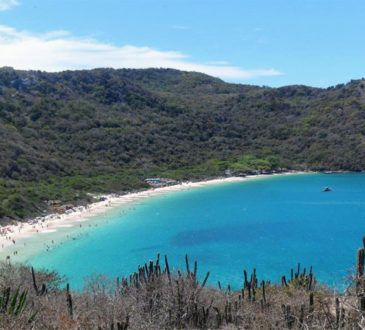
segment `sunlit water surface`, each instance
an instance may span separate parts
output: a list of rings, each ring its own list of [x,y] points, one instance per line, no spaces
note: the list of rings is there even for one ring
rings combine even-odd
[[[93,273],[104,273],[112,277],[125,276],[135,271],[138,265],[156,257],[157,253],[168,254],[170,267],[185,269],[184,257],[187,252],[191,261],[198,260],[198,272],[202,278],[208,269],[211,273],[208,283],[215,286],[219,279],[223,285],[231,284],[236,289],[242,285],[243,269],[250,270],[255,267],[259,277],[278,282],[283,274],[288,275],[298,262],[307,267],[312,266],[316,276],[321,282],[340,287],[354,265],[357,248],[361,245],[361,239],[365,229],[365,174],[306,174],[262,177],[248,181],[222,184],[172,193],[143,200],[127,208],[114,208],[96,219],[97,226],[81,232],[75,240],[71,239],[54,249],[47,252],[43,249],[27,261],[37,268],[56,269],[61,275],[66,275],[74,288],[82,288],[84,278]],[[322,193],[323,186],[332,186],[332,192]]]

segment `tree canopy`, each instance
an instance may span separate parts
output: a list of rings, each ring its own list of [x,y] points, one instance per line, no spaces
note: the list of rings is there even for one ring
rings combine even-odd
[[[35,71],[20,71],[3,67],[0,71],[0,219],[22,219],[45,210],[47,200],[75,201],[89,201],[88,192],[119,192],[146,187],[143,178],[156,175],[179,179],[198,179],[221,175],[227,170],[249,173],[256,170],[269,171],[281,168],[304,170],[337,170],[360,171],[365,168],[365,80],[354,80],[347,84],[324,89],[301,86],[290,86],[275,88],[230,84],[203,74],[166,69],[122,70],[104,69],[50,73]]]

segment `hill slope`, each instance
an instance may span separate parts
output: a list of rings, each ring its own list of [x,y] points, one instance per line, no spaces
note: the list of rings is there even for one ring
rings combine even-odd
[[[296,86],[273,88],[230,84],[203,74],[183,72],[169,69],[123,70],[99,69],[88,71],[69,71],[58,73],[47,73],[36,71],[17,71],[10,68],[1,68],[0,76],[0,218],[7,219],[23,218],[46,209],[48,200],[77,201],[91,199],[85,192],[122,191],[144,187],[143,177],[154,175],[162,175],[177,178],[199,178],[220,175],[227,168],[247,172],[257,168],[268,170],[279,168],[358,171],[365,168],[365,81],[361,80],[325,89]]]

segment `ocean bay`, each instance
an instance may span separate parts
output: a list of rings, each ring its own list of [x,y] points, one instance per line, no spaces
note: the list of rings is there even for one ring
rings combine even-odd
[[[224,285],[229,284],[236,289],[242,285],[243,269],[251,270],[257,268],[258,277],[277,282],[300,262],[303,267],[313,266],[314,273],[320,282],[335,286],[342,284],[348,270],[353,268],[355,260],[354,252],[361,243],[359,239],[365,230],[365,178],[364,174],[300,174],[285,176],[266,176],[247,181],[215,185],[151,197],[135,203],[128,208],[115,208],[99,216],[98,225],[76,239],[67,241],[59,247],[32,256],[27,262],[37,268],[55,269],[68,277],[72,287],[81,288],[85,277],[93,273],[105,273],[112,278],[126,276],[135,271],[138,265],[156,258],[157,253],[168,254],[171,268],[185,268],[184,255],[188,254],[191,261],[198,260],[198,273],[202,279],[208,269],[211,273],[208,283],[215,286],[218,280]],[[332,191],[324,193],[321,189],[326,186],[332,187]]]

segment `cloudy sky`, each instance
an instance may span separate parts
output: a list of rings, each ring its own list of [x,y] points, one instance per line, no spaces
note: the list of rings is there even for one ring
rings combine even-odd
[[[166,67],[184,70],[203,72],[230,82],[275,86],[302,84],[325,87],[365,76],[364,44],[365,26],[363,17],[365,13],[365,1],[359,0],[158,0],[0,0],[0,66],[10,66],[20,69],[36,69],[50,71],[58,71],[68,69],[86,69],[99,67],[130,68]]]

